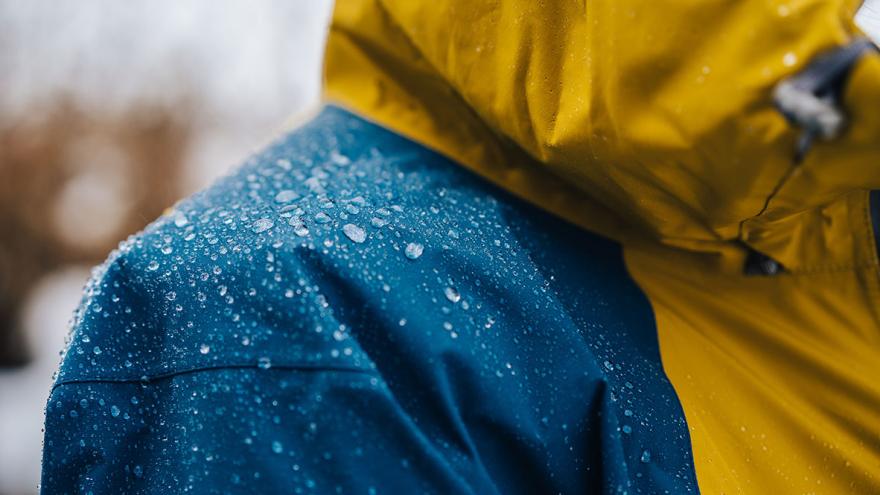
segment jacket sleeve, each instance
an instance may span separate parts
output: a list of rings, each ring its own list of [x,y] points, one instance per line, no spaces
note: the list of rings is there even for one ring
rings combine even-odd
[[[142,235],[126,243],[97,273],[74,320],[71,338],[47,406],[42,481],[43,493],[369,493],[374,487],[393,488],[403,493],[468,493],[448,463],[446,455],[424,437],[361,350],[329,312],[301,259],[274,260],[265,246],[230,248],[227,261],[177,254],[202,252],[198,249],[180,250],[175,242],[194,233],[165,219]],[[264,290],[279,272],[292,279],[290,290]],[[192,242],[210,242],[211,237],[200,234]]]

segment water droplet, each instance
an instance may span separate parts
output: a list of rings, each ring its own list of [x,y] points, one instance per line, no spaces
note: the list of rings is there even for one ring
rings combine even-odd
[[[358,226],[353,224],[345,224],[343,227],[343,231],[348,238],[352,241],[356,243],[363,243],[366,238],[366,234],[365,230]]]
[[[301,217],[292,217],[288,223],[294,228],[294,233],[298,236],[303,237],[308,236],[310,232],[306,225]]]
[[[316,223],[321,224],[325,224],[331,222],[331,217],[325,213],[323,212],[318,212],[314,217]]]
[[[206,344],[202,344],[199,349],[199,352],[204,355],[204,354],[208,354],[210,351],[210,346],[209,346]]]
[[[650,463],[651,461],[651,454],[648,450],[644,450],[641,455],[640,460],[643,463]]]
[[[97,355],[98,355],[102,354],[102,350],[99,346],[95,346],[93,349],[93,353]]]
[[[282,190],[276,194],[274,198],[276,202],[281,203],[287,203],[295,200],[299,198],[299,194],[292,190]]]
[[[170,291],[166,293],[165,296],[168,301],[173,301],[175,300],[177,296],[176,292],[172,291]]]
[[[260,233],[270,229],[274,226],[274,220],[267,218],[262,218],[255,221],[252,226],[252,230],[256,233]]]
[[[377,217],[373,217],[371,220],[371,225],[376,228],[381,228],[385,226],[389,223],[388,221],[382,218]]]
[[[281,454],[283,452],[283,448],[282,444],[278,441],[273,441],[272,444],[272,451],[277,454]]]
[[[330,152],[330,159],[335,165],[344,166],[350,164],[350,159],[346,156],[342,154],[335,150]]]
[[[143,475],[143,468],[139,465],[135,465],[133,469],[132,470],[133,474],[140,479]]]
[[[614,364],[607,360],[605,360],[603,364],[604,366],[607,370],[612,371],[614,370]]]
[[[408,243],[405,249],[405,254],[407,258],[414,260],[418,258],[422,255],[424,248],[423,244],[417,243]]]
[[[320,181],[317,177],[311,177],[302,182],[308,187],[311,192],[318,194],[322,194],[325,192],[323,186]]]
[[[188,225],[189,222],[187,218],[183,213],[178,211],[174,215],[174,225],[179,228]]]
[[[85,399],[81,399],[79,403],[82,408],[84,408],[88,407],[88,401]]]
[[[115,405],[112,405],[110,409],[111,415],[113,417],[117,417],[119,416],[121,412],[119,408]]]
[[[159,267],[159,263],[155,260],[151,260],[147,267],[147,269],[150,271],[154,271],[158,269]]]
[[[627,434],[631,434],[632,433],[632,429],[631,426],[627,425],[623,425],[622,428],[623,433]]]
[[[258,367],[262,369],[268,369],[272,367],[271,358],[263,356],[265,357],[260,357],[258,360]]]
[[[461,298],[460,294],[455,288],[451,287],[447,287],[444,291],[445,296],[450,302],[455,303],[459,302]]]

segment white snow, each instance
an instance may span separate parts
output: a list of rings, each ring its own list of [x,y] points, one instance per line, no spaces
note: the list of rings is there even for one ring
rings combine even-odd
[[[9,122],[21,117],[38,118],[59,95],[68,95],[82,111],[122,116],[128,110],[149,105],[173,109],[176,103],[185,99],[195,111],[195,134],[188,149],[184,191],[199,189],[281,131],[289,120],[317,103],[320,89],[320,62],[332,0],[287,1],[283,0],[78,0],[74,2],[0,0],[0,114]],[[37,493],[41,456],[43,411],[68,324],[89,272],[86,267],[70,267],[45,277],[30,294],[22,322],[35,360],[24,369],[0,372],[0,495]],[[89,158],[101,173],[87,175],[64,190],[52,220],[62,228],[84,224],[71,215],[88,214],[108,203],[124,204],[115,197],[102,197],[121,189],[105,181],[125,182],[101,166],[101,146],[90,146]],[[116,217],[104,215],[87,237],[98,238],[115,230]],[[80,208],[65,208],[74,203]]]
[[[0,494],[20,494],[35,493],[39,479],[42,438],[43,413],[52,381],[52,375],[57,369],[70,318],[81,297],[83,286],[89,275],[89,267],[74,266],[52,274],[40,282],[32,292],[24,312],[23,325],[27,331],[27,342],[35,358],[26,368],[0,372],[0,436],[3,440],[0,444]]]

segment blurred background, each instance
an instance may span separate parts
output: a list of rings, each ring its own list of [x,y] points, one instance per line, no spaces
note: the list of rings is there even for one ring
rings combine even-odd
[[[331,7],[331,0],[79,0],[70,3],[45,0],[0,0],[0,495],[36,493],[39,477],[42,413],[67,330],[67,325],[91,266],[101,262],[119,241],[144,227],[177,200],[205,186],[318,105],[322,49]]]
[[[91,266],[101,262],[119,241],[142,228],[177,200],[205,186],[318,105],[322,48],[332,0],[125,0],[81,0],[70,2],[0,0],[0,495],[37,493],[43,410],[68,324]],[[863,28],[880,40],[880,0],[868,0],[858,19]]]

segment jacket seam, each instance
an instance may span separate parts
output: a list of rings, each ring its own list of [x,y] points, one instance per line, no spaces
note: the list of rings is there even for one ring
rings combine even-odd
[[[239,370],[254,369],[265,371],[273,370],[294,371],[313,373],[329,372],[350,373],[378,376],[376,372],[368,369],[340,366],[314,365],[272,365],[268,369],[255,364],[229,364],[227,365],[205,366],[184,369],[151,375],[146,375],[138,378],[124,377],[119,378],[113,377],[105,377],[74,379],[67,379],[58,382],[53,385],[51,392],[64,385],[92,383],[142,383],[172,378],[177,376],[196,373],[204,371],[215,371],[233,369]]]

